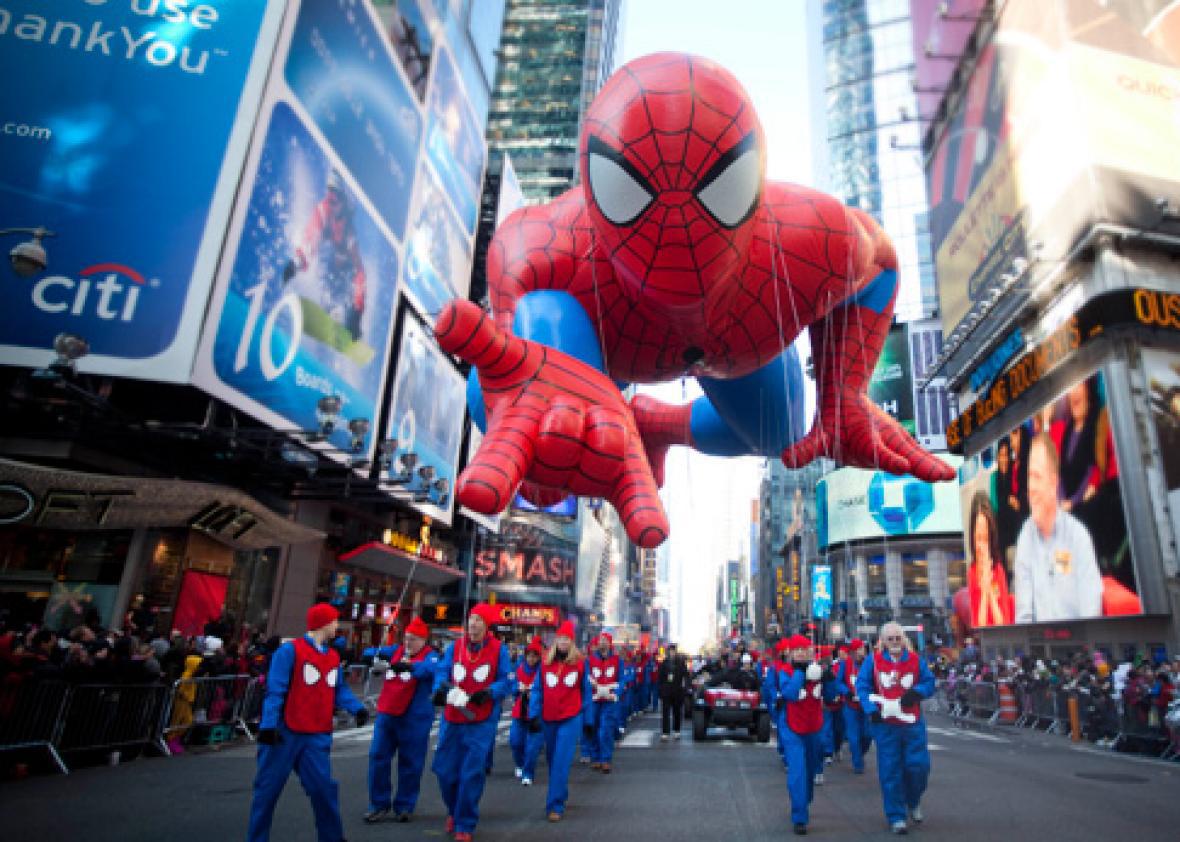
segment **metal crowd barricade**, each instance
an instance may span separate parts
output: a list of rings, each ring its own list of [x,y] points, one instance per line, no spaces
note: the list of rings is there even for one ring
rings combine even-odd
[[[167,707],[169,688],[165,685],[81,685],[73,687],[69,695],[67,710],[56,740],[57,749],[62,753],[140,745],[156,745],[164,755],[168,753],[157,727],[162,710]]]
[[[260,721],[265,688],[261,679],[244,674],[240,675],[181,679],[174,683],[169,694],[170,702],[160,720],[160,731],[165,742],[184,738],[194,729],[225,727],[239,731],[253,741],[254,733],[251,727]]]
[[[1115,748],[1136,751],[1161,757],[1168,757],[1172,744],[1163,713],[1156,709],[1157,722],[1151,715],[1152,707],[1130,706],[1124,704],[1119,724],[1119,732],[1115,739]]]
[[[65,775],[69,771],[56,746],[71,688],[68,684],[58,681],[42,681],[34,683],[23,682],[0,687],[0,752],[30,748],[45,748],[60,771]]]
[[[1000,706],[997,687],[995,683],[987,681],[976,681],[971,683],[969,698],[971,716],[976,719],[986,719],[989,724],[994,724],[998,718]]]

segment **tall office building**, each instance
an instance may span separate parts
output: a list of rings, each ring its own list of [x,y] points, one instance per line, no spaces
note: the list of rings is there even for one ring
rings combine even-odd
[[[488,129],[489,148],[494,161],[506,152],[511,158],[527,201],[534,203],[554,198],[576,182],[578,138],[582,117],[588,105],[614,68],[622,1],[618,0],[508,0],[503,26],[496,82],[492,97]]]
[[[898,320],[908,321],[933,315],[939,308],[929,241],[928,210],[920,150],[921,132],[912,80],[914,60],[909,0],[822,0],[823,62],[827,120],[828,172],[816,175],[846,204],[863,209],[879,220],[892,239],[899,257],[901,286],[896,305]]]

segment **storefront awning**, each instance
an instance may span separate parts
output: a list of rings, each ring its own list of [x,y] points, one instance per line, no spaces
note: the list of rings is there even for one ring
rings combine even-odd
[[[28,501],[25,512],[14,512],[6,522],[52,529],[121,529],[186,527],[199,530],[234,549],[251,550],[321,540],[325,533],[291,521],[245,493],[223,485],[166,478],[124,476],[90,473],[0,459],[0,489]]]
[[[414,583],[428,587],[436,588],[462,578],[466,575],[460,570],[407,553],[380,542],[369,542],[339,556],[339,561],[382,574],[410,580]]]

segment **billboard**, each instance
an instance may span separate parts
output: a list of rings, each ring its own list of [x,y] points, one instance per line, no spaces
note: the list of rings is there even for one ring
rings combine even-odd
[[[503,548],[487,547],[475,554],[474,575],[487,589],[499,592],[518,592],[526,590],[558,591],[572,601],[575,595],[577,560],[577,547],[561,545],[542,547],[521,546],[515,543]]]
[[[951,58],[961,56],[988,0],[909,0],[914,50],[914,90],[920,115],[924,123],[935,115],[957,68],[957,62]]]
[[[426,0],[373,0],[373,4],[385,27],[386,35],[393,47],[397,58],[419,101],[424,103],[434,45],[433,26],[433,16]]]
[[[411,220],[406,242],[406,267],[404,275],[405,291],[424,314],[437,314],[444,304],[457,297],[466,299],[470,285],[472,255],[470,237],[464,229],[427,166],[423,164],[419,175]]]
[[[448,525],[451,521],[459,451],[466,415],[465,381],[417,318],[406,310],[397,358],[397,371],[392,384],[388,432],[385,438],[397,441],[389,468],[384,470],[382,478],[410,496],[410,503],[421,512]]]
[[[946,429],[952,418],[955,402],[943,378],[935,378],[922,390],[914,389],[914,429],[911,434],[926,449],[936,451],[947,450]],[[940,324],[935,318],[907,323],[913,381],[925,380],[938,359],[943,347],[943,337]]]
[[[448,195],[451,199],[468,234],[474,235],[477,223],[486,153],[482,127],[466,96],[450,54],[444,50],[437,50],[435,56],[434,76],[428,101],[428,125],[425,144],[426,153]]]
[[[952,483],[927,483],[908,475],[900,477],[881,471],[871,471],[855,468],[842,468],[828,474],[817,484],[817,538],[821,549],[848,541],[919,535],[958,533],[962,528],[958,491]],[[942,455],[942,459],[954,468],[963,461],[958,456]]]
[[[967,586],[954,596],[956,613],[967,628],[1136,614],[1142,612],[1124,512],[1117,460],[1102,373],[1094,373],[1051,401],[959,468],[964,538],[968,563]]]
[[[868,386],[868,393],[871,399],[911,434],[915,433],[914,418],[913,385],[907,327],[904,323],[892,326],[886,338]]]
[[[1153,229],[1161,221],[1155,198],[1176,195],[1175,149],[1180,145],[1180,123],[1175,118],[1175,91],[1180,90],[1180,7],[1168,0],[1048,0],[1040,3],[1005,3],[995,36],[983,47],[959,107],[939,136],[928,160],[927,179],[931,206],[930,231],[940,289],[942,320],[949,333],[974,303],[989,295],[1017,259],[1042,258],[1046,267],[1057,266],[1092,223],[1106,221]]]
[[[1149,391],[1150,409],[1160,455],[1174,540],[1180,545],[1180,353],[1145,348],[1140,351]]]
[[[79,363],[80,370],[169,382],[187,382],[226,224],[285,4],[263,0],[209,0],[196,4],[70,2],[48,4],[41,0],[8,0],[0,13],[0,76],[9,81],[0,92],[0,221],[5,251],[18,250],[29,257],[16,277],[5,278],[4,306],[0,310],[0,353],[7,364],[45,366],[57,333],[70,332],[87,340],[92,353]]]
[[[197,381],[277,427],[317,428],[317,400],[335,394],[342,398],[341,419],[377,418],[391,335],[399,254],[343,170],[316,141],[289,104],[278,101],[272,111],[247,202],[239,208],[231,233],[238,245],[222,266],[215,316]],[[329,438],[336,447],[350,449],[350,435],[344,423]],[[361,450],[367,454],[373,449],[370,436]]]
[[[831,616],[832,602],[832,568],[827,565],[815,565],[812,569],[811,585],[812,605],[812,616],[818,619],[826,619]]]

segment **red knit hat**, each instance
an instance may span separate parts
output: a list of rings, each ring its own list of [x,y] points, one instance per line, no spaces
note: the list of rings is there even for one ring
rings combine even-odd
[[[572,620],[565,620],[558,628],[556,632],[556,636],[564,636],[573,640],[575,636],[574,626]]]
[[[790,637],[790,649],[810,648],[812,646],[812,642],[805,635],[797,634]]]
[[[613,638],[609,632],[604,631],[595,637],[593,643],[596,647],[604,638],[608,645],[613,645]]]
[[[495,606],[485,603],[478,603],[471,609],[470,614],[482,618],[489,629],[494,625],[500,621],[500,613]]]
[[[336,608],[326,603],[317,603],[310,608],[307,613],[307,631],[314,631],[324,627],[334,621],[339,619],[339,614]]]
[[[414,617],[407,626],[405,632],[421,638],[429,638],[429,628],[420,617]]]
[[[544,652],[544,645],[541,637],[538,635],[531,640],[526,648],[526,652],[533,651],[542,656]]]
[[[779,638],[774,647],[775,653],[781,653],[790,649],[790,638]]]
[[[851,640],[849,644],[849,650],[854,653],[856,650],[865,646],[864,640],[857,638]]]

